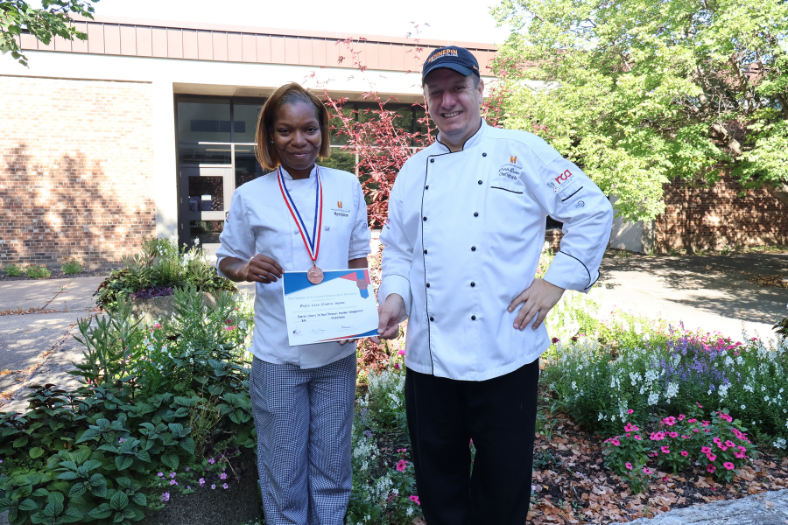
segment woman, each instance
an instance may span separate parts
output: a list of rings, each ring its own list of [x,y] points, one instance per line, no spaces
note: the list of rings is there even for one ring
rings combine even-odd
[[[294,83],[279,87],[266,102],[260,114],[256,132],[256,155],[262,167],[275,171],[245,184],[235,191],[217,255],[219,272],[233,281],[256,282],[255,325],[250,393],[258,439],[258,464],[265,516],[268,524],[342,524],[352,486],[351,475],[351,430],[356,374],[355,344],[329,343],[300,346],[288,345],[281,278],[283,271],[308,271],[311,280],[322,278],[319,268],[334,270],[344,268],[366,268],[370,240],[364,195],[354,174],[317,166],[315,159],[329,157],[328,111],[316,96]],[[317,209],[322,200],[327,210]]]

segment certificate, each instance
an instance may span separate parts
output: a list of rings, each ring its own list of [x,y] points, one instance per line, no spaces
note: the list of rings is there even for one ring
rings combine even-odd
[[[370,289],[370,278],[368,269],[346,269],[348,270],[324,271],[324,279],[318,284],[309,283],[306,272],[284,272],[283,277],[284,302],[289,343],[291,346],[321,343],[346,339],[355,339],[377,335],[378,315],[376,300]]]

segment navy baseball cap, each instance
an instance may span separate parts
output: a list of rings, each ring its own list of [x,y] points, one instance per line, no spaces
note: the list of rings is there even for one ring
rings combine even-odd
[[[474,74],[480,78],[479,65],[474,55],[464,48],[456,46],[448,46],[436,49],[430,54],[423,65],[422,76],[422,86],[428,74],[437,69],[444,68],[453,70],[464,76],[468,76]]]

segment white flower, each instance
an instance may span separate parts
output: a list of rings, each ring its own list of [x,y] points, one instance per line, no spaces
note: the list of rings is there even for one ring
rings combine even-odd
[[[742,410],[745,410],[746,409],[746,405],[742,404],[741,407]]]
[[[746,391],[753,393],[754,391],[753,387],[749,385],[744,385],[743,388]]]
[[[659,398],[659,393],[657,392],[651,392],[648,398],[648,405],[654,405],[658,402]]]
[[[772,444],[776,447],[774,448],[784,449],[786,445],[786,440],[783,438],[777,438],[777,440]]]
[[[572,381],[571,386],[573,390],[576,390],[577,389],[576,382],[574,381]]]
[[[764,401],[768,402],[770,398],[769,397],[768,395],[764,397]]]

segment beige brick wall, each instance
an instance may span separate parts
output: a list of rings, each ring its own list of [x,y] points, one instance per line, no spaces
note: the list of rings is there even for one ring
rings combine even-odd
[[[122,256],[134,253],[143,235],[155,235],[155,207],[153,190],[153,125],[151,84],[141,83],[68,80],[0,76],[0,240],[0,263],[61,265],[65,257],[73,257],[92,268],[117,265]]]
[[[741,186],[729,176],[725,176],[711,187],[701,188],[688,187],[679,181],[675,181],[665,187],[666,212],[656,219],[656,249],[663,252],[670,249],[705,250],[719,250],[729,247],[737,247],[788,244],[788,207],[775,198],[765,189],[752,189],[743,191]]]

